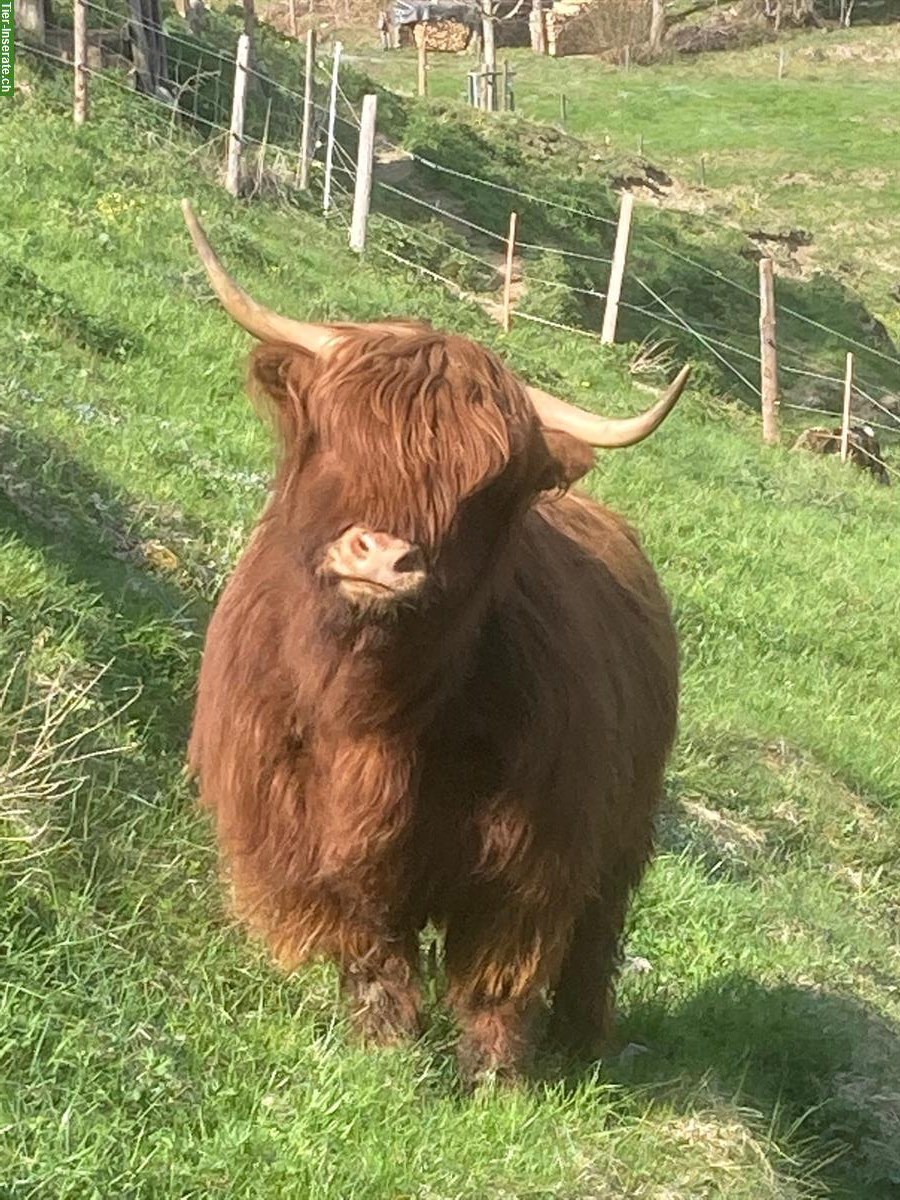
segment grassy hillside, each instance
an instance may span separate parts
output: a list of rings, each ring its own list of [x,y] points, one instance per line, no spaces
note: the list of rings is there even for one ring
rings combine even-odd
[[[553,120],[557,76],[584,98],[576,137],[520,117],[487,119],[443,98],[427,104],[381,90],[377,129],[395,146],[376,172],[370,247],[399,254],[497,306],[510,209],[519,213],[515,305],[523,320],[552,321],[599,333],[621,187],[638,195],[619,319],[619,340],[666,340],[676,357],[694,356],[719,391],[758,406],[758,257],[776,257],[782,393],[787,403],[841,411],[845,351],[857,350],[856,383],[876,401],[857,404],[858,416],[884,424],[883,403],[900,415],[900,352],[890,333],[894,320],[892,182],[886,173],[882,196],[865,172],[846,172],[846,126],[872,113],[873,133],[853,148],[859,163],[888,162],[896,98],[873,71],[861,87],[851,85],[838,50],[890,59],[893,29],[850,42],[798,39],[791,55],[829,55],[820,71],[796,82],[793,92],[759,74],[765,58],[710,55],[687,76],[683,65],[630,73],[636,92],[622,91],[619,73],[593,60],[539,61],[524,53],[516,63],[554,103],[536,107],[533,115]],[[227,136],[234,48],[241,25],[240,9],[208,13],[202,37],[193,36],[173,11],[168,15],[169,65],[184,116],[176,120],[163,105],[144,115],[163,137],[176,125],[210,143]],[[268,170],[257,183],[269,194],[295,173],[300,107],[297,45],[263,24],[255,38],[257,75],[250,90],[245,134],[250,179],[260,140],[268,141]],[[356,57],[344,71],[338,106],[336,196],[344,197],[356,151],[356,111],[375,74],[400,83],[415,64],[408,54]],[[788,191],[813,200],[834,194],[836,178],[846,187],[840,222],[832,211],[815,216],[841,237],[823,247],[815,222],[796,228],[796,214],[773,214],[761,188],[774,178],[774,163],[756,155],[761,143],[802,169]],[[690,159],[694,139],[711,130],[753,187],[743,208],[736,209],[727,179],[693,187]],[[634,142],[608,134],[608,113],[650,109],[667,133],[665,143],[639,156]],[[435,55],[432,60],[434,93],[453,95],[470,60]],[[108,0],[108,6],[91,9],[91,24],[124,20],[121,0]],[[326,38],[316,79],[318,103],[327,103],[329,51]],[[838,134],[828,112],[844,89],[848,93]],[[702,69],[705,89],[686,86]],[[857,255],[858,269],[849,270],[847,254]],[[321,177],[323,150],[313,168]],[[672,103],[659,104],[660,89]]]
[[[665,203],[705,217],[708,225],[724,218],[750,232],[785,233],[794,228],[811,238],[793,258],[782,251],[785,268],[808,277],[815,269],[832,274],[861,295],[879,320],[900,337],[900,252],[895,215],[900,204],[900,179],[893,169],[900,132],[900,97],[896,84],[900,55],[900,25],[799,35],[777,45],[679,59],[671,64],[622,70],[591,58],[544,60],[522,50],[508,54],[516,73],[516,110],[529,119],[552,124],[560,122],[560,94],[567,96],[567,130],[593,143],[591,151],[606,159],[641,153],[672,175],[678,185]],[[387,86],[410,93],[416,86],[415,51],[359,54],[355,63]],[[437,54],[430,57],[429,90],[436,100],[459,100],[471,59]],[[785,78],[777,80],[779,49],[785,53]],[[699,186],[702,156],[705,186]]]
[[[760,447],[756,421],[696,387],[659,435],[633,452],[602,456],[588,486],[636,521],[673,597],[686,662],[682,725],[660,832],[661,851],[633,913],[621,999],[620,1056],[590,1067],[543,1058],[534,1086],[517,1093],[458,1096],[445,1024],[408,1052],[365,1054],[353,1048],[334,1005],[334,978],[322,967],[284,981],[225,919],[209,832],[181,775],[194,680],[208,611],[264,500],[269,443],[241,393],[246,339],[220,316],[189,249],[176,201],[192,195],[232,268],[268,303],[315,317],[421,314],[495,344],[528,378],[615,413],[645,404],[627,369],[628,353],[518,325],[507,339],[480,313],[375,259],[360,264],[344,248],[344,234],[304,210],[233,204],[212,184],[203,147],[147,127],[123,95],[98,88],[93,122],[76,132],[40,83],[8,109],[0,158],[7,189],[1,324],[7,361],[0,385],[0,680],[0,800],[3,810],[0,928],[5,988],[0,996],[0,1195],[14,1197],[322,1197],[331,1200],[638,1197],[773,1200],[818,1192],[890,1200],[900,1182],[900,948],[898,942],[900,647],[900,541],[894,494],[839,466]]]

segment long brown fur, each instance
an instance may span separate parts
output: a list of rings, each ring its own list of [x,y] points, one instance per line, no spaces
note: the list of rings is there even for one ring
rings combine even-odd
[[[420,1021],[418,933],[429,920],[444,929],[450,1001],[461,1027],[460,1059],[467,1073],[516,1072],[524,1063],[542,993],[555,993],[559,1023],[577,1044],[593,1050],[607,1032],[619,943],[629,898],[651,854],[653,821],[677,718],[677,643],[665,598],[632,530],[613,512],[565,489],[592,464],[591,450],[570,436],[542,432],[521,386],[493,354],[465,340],[420,328],[405,337],[354,333],[325,365],[288,346],[262,346],[252,360],[251,377],[273,408],[283,449],[271,501],[213,616],[206,645],[190,753],[204,803],[213,813],[238,915],[263,937],[285,969],[319,955],[336,961],[362,1030],[382,1042],[415,1033]],[[356,612],[317,569],[328,542],[358,521],[423,547],[431,570],[420,601],[379,615]]]

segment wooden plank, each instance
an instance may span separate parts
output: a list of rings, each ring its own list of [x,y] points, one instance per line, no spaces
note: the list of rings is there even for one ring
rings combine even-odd
[[[84,124],[89,115],[89,109],[88,40],[88,21],[86,0],[74,0],[74,99],[73,118],[76,125]]]
[[[370,208],[377,106],[377,95],[371,94],[363,97],[359,139],[353,209],[350,234],[350,248],[361,254],[365,247],[368,215]]]
[[[619,303],[623,283],[634,203],[634,197],[630,192],[624,191],[621,197],[618,224],[601,334],[601,343],[611,344],[615,341]]]
[[[312,154],[311,138],[313,109],[316,42],[316,31],[311,27],[307,33],[306,46],[304,88],[299,173],[299,188],[307,191],[309,178],[309,165]]]
[[[517,212],[510,212],[508,239],[505,266],[503,301],[503,326],[504,332],[509,333],[511,322],[511,294],[512,276],[517,226]]]
[[[239,36],[236,59],[234,86],[225,185],[228,192],[233,196],[239,197],[241,189],[241,163],[243,143],[243,135],[250,49],[250,39],[245,32]]]
[[[775,445],[779,443],[776,319],[774,288],[774,268],[772,259],[762,258],[759,265],[760,299],[761,405],[764,444]]]

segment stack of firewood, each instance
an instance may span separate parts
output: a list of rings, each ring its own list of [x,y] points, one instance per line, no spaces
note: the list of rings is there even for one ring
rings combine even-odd
[[[466,50],[473,32],[462,23],[454,21],[439,21],[415,26],[415,42],[418,46],[421,35],[420,31],[424,31],[426,49],[430,52],[456,53]]]

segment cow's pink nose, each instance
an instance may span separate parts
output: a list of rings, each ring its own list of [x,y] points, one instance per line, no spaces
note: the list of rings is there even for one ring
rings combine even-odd
[[[347,590],[354,591],[353,584],[360,584],[365,587],[393,592],[409,592],[421,586],[425,578],[425,558],[421,549],[405,540],[359,526],[354,526],[347,530],[333,546],[329,556],[331,568],[342,580]]]

